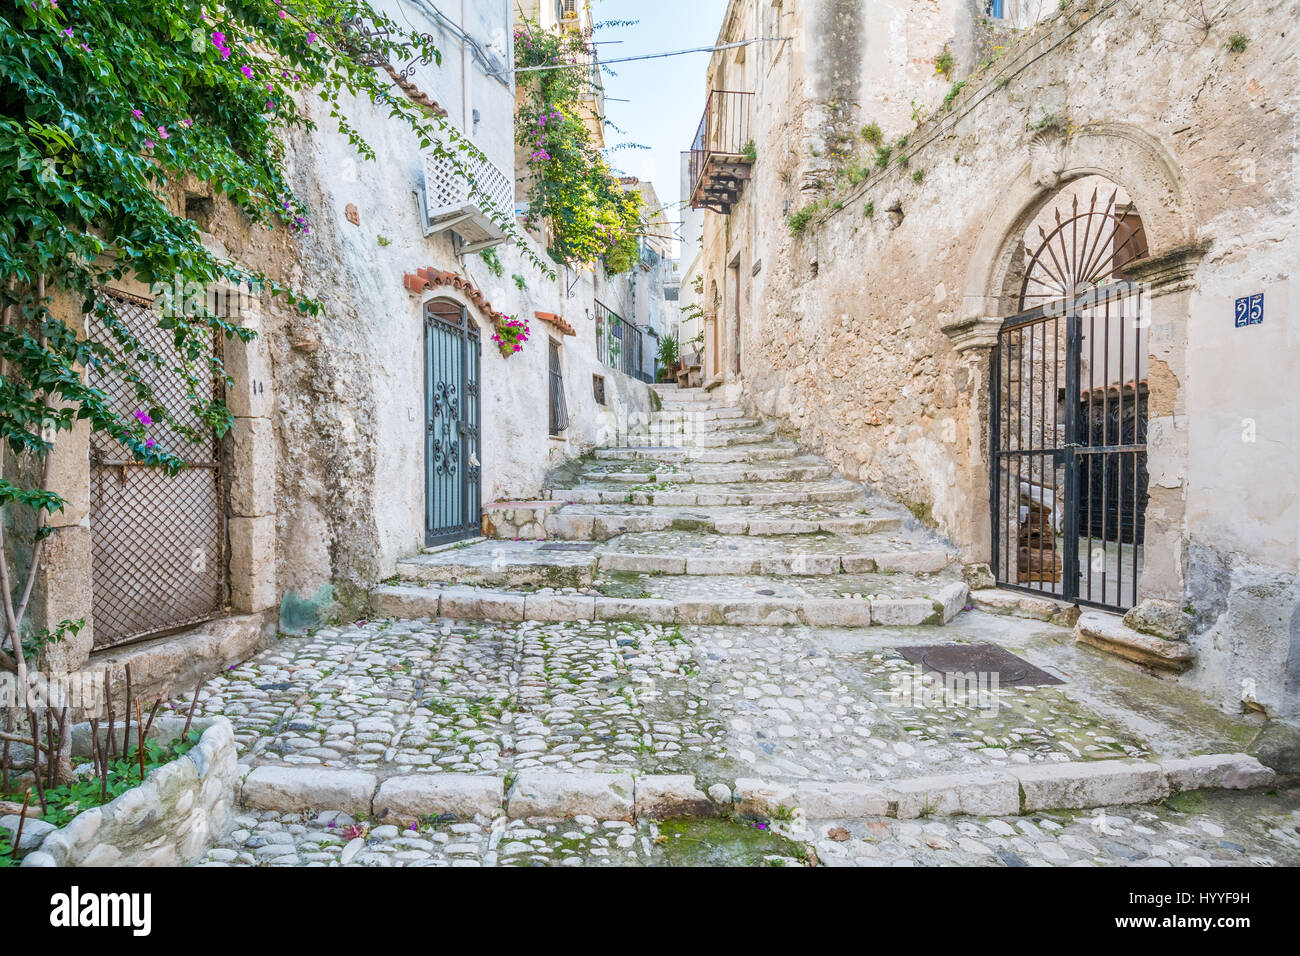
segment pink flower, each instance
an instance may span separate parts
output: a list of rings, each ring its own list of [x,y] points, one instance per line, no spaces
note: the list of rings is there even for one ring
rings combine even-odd
[[[156,443],[154,439],[150,438],[145,443],[145,447],[148,449],[152,449]]]
[[[134,417],[142,424],[146,426],[152,425],[154,422],[150,415],[145,410],[138,410],[134,412]]]
[[[169,134],[164,126],[158,126],[157,130],[161,139],[169,139]]]
[[[192,119],[186,118],[182,119],[180,125],[184,128],[188,129],[192,127],[193,123]]]
[[[63,30],[63,34],[71,39],[74,35],[74,31],[70,28],[66,28]]]
[[[156,145],[154,141],[150,139],[146,139],[144,142],[144,148],[147,150],[152,150]]]
[[[240,68],[240,72],[247,78],[252,78],[254,74],[252,69],[249,65],[245,64]]]
[[[142,111],[138,109],[132,109],[131,113],[134,118],[138,119],[142,117],[143,115]]]
[[[314,44],[317,38],[317,34],[314,32],[309,32],[307,36],[307,41],[309,45]]]

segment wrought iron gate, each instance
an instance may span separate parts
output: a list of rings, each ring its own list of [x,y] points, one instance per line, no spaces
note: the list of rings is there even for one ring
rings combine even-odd
[[[1040,228],[1041,242],[1029,260],[1020,295],[1021,312],[1004,320],[993,360],[991,498],[994,572],[1001,585],[1119,611],[1136,603],[1142,566],[1147,490],[1147,318],[1140,288],[1124,279],[1122,266],[1146,253],[1140,223],[1131,210],[1116,205],[1115,195],[1100,203],[1096,193],[1083,211],[1076,198],[1069,216],[1058,213],[1051,231]]]
[[[107,435],[94,433],[91,440],[90,526],[92,538],[92,600],[94,647],[110,647],[209,619],[222,612],[225,594],[225,529],[216,435],[193,415],[183,377],[170,367],[146,369],[158,403],[170,409],[178,424],[207,436],[197,445],[162,421],[147,425],[150,437],[176,455],[187,456],[186,467],[175,475],[133,460],[129,451]],[[172,333],[160,328],[147,300],[115,292],[108,294],[115,312],[142,348],[164,357],[172,354]],[[127,418],[139,412],[143,420],[149,415],[115,382],[105,381],[92,369],[89,382],[111,394],[116,412]],[[211,399],[220,385],[214,380],[205,380],[199,399]],[[112,341],[107,330],[95,329],[93,318],[91,334],[104,343]]]
[[[426,546],[479,535],[481,524],[480,477],[480,408],[479,395],[480,335],[464,306],[452,300],[434,299],[425,306],[426,453]]]

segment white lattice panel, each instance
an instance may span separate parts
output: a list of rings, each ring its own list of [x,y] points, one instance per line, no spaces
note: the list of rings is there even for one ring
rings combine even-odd
[[[490,244],[504,239],[505,234],[498,222],[511,217],[513,208],[513,185],[510,177],[484,156],[458,151],[460,166],[441,154],[437,147],[424,150],[423,157],[426,212],[431,233],[452,227],[467,241],[478,244]],[[477,195],[471,188],[471,183],[477,187]],[[463,171],[468,170],[468,182]]]

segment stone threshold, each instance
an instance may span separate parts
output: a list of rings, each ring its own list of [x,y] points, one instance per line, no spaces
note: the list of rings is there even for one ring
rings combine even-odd
[[[808,819],[879,817],[910,819],[928,816],[1006,816],[1061,809],[1082,809],[1157,802],[1179,792],[1206,789],[1247,789],[1271,784],[1275,774],[1246,754],[1212,754],[1155,761],[1116,760],[1054,763],[874,783],[809,780],[771,781],[748,778],[705,786],[689,774],[641,774],[622,772],[523,770],[514,777],[450,773],[404,774],[381,779],[366,771],[262,765],[254,768],[239,782],[239,801],[244,808],[288,812],[335,810],[405,823],[440,814],[511,818],[592,816],[600,819],[635,820],[736,813],[766,816],[801,810]]]
[[[1047,622],[1066,627],[1073,627],[1080,615],[1079,606],[1061,600],[1033,595],[1008,589],[989,588],[972,590],[970,594],[971,604],[978,609],[991,613]]]
[[[655,598],[623,598],[598,595],[529,594],[462,586],[440,588],[387,585],[371,591],[371,603],[378,616],[413,619],[432,619],[553,622],[620,621],[688,625],[776,626],[791,625],[841,627],[942,625],[951,622],[965,607],[968,589],[962,582],[951,582],[938,587],[934,596],[872,599],[842,598],[735,598],[680,601]]]

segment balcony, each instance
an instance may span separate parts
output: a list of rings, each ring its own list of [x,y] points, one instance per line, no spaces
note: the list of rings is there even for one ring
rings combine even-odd
[[[691,207],[709,209],[728,215],[751,175],[751,168],[755,160],[751,130],[752,93],[720,90],[710,92],[703,115],[690,151],[689,178],[691,185]]]
[[[648,382],[654,377],[643,369],[643,345],[642,330],[634,324],[624,319],[597,299],[595,305],[595,316],[597,343],[597,357],[600,362],[627,375]]]

